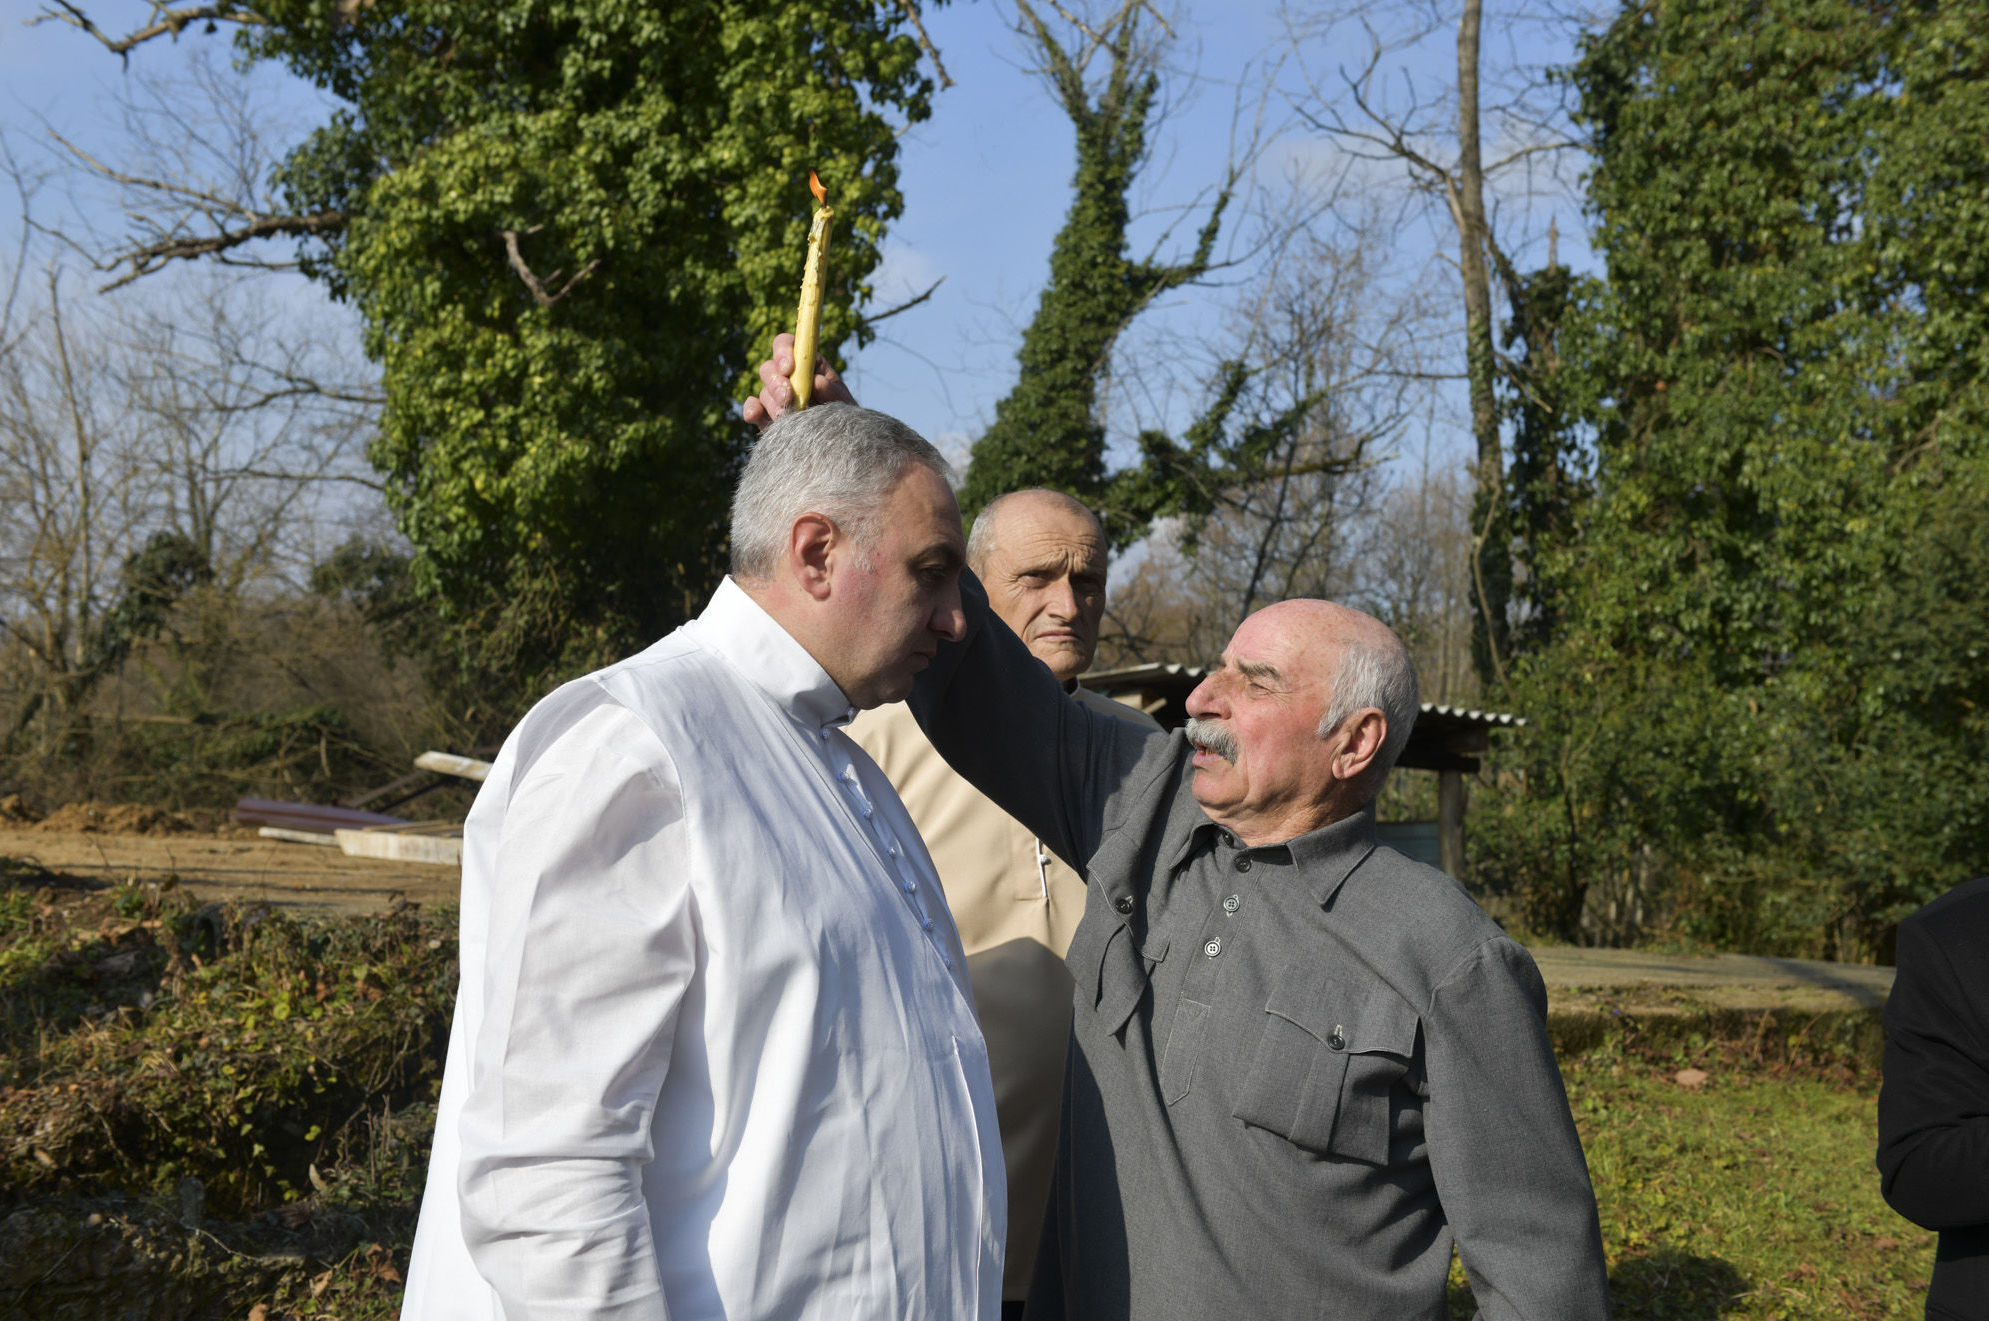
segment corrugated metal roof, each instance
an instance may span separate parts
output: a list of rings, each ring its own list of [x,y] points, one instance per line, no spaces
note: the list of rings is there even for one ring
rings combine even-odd
[[[1527,722],[1524,718],[1511,713],[1484,711],[1443,704],[1426,703],[1421,704],[1421,714],[1442,716],[1492,727],[1523,727]]]

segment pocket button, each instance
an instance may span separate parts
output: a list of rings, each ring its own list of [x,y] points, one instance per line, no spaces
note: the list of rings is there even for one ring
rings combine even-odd
[[[1331,1050],[1336,1051],[1344,1050],[1346,1045],[1343,1025],[1335,1024],[1332,1032],[1327,1039],[1326,1043]]]

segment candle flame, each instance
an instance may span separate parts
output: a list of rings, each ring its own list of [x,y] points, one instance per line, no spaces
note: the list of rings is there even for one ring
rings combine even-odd
[[[808,183],[809,187],[816,200],[818,205],[826,205],[826,190],[820,182],[815,171],[811,168]]]

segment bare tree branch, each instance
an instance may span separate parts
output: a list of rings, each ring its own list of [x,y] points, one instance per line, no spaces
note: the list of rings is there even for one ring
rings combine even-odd
[[[89,257],[96,269],[107,272],[128,265],[130,270],[98,291],[108,292],[124,286],[173,262],[224,253],[260,239],[280,237],[321,237],[343,231],[349,217],[342,209],[299,215],[269,214],[198,187],[128,174],[112,169],[57,133],[50,136],[99,176],[111,182],[178,200],[214,220],[217,232],[197,235],[170,233],[154,241],[137,244],[106,259]],[[136,216],[132,217],[162,230],[157,221]]]
[[[899,0],[900,7],[913,27],[916,39],[920,47],[932,61],[942,88],[951,88],[956,84],[944,67],[939,51],[929,36],[922,22],[922,18],[915,0]]]
[[[509,264],[542,308],[550,308],[572,291],[574,287],[601,265],[601,258],[591,259],[555,292],[548,293],[544,283],[558,281],[563,274],[563,269],[554,271],[543,283],[531,270],[524,260],[518,242],[521,232],[526,235],[537,233],[543,227],[535,226],[523,231],[500,230]]]
[[[347,483],[378,492],[384,492],[387,488],[383,482],[357,474],[320,472],[299,472],[246,468],[216,470],[212,475],[217,478],[270,480],[301,485],[316,482]]]
[[[50,21],[64,22],[83,30],[128,63],[130,51],[145,42],[161,36],[177,39],[183,29],[192,24],[228,22],[252,26],[266,26],[269,20],[242,5],[225,0],[215,4],[176,9],[154,1],[150,22],[120,38],[113,38],[90,19],[83,9],[67,0],[56,0],[55,6],[29,20],[30,26]]]
[[[915,307],[930,299],[939,286],[944,283],[946,277],[942,276],[924,291],[912,298],[885,311],[863,318],[867,323],[872,325]]]

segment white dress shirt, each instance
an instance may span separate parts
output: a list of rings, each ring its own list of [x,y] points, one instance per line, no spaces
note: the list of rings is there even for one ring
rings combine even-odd
[[[889,783],[840,728],[853,714],[839,688],[802,648],[728,578],[699,618],[635,657],[565,686],[536,706],[508,739],[466,822],[460,982],[428,1181],[404,1300],[403,1321],[993,1318],[999,1314],[1005,1191],[992,1088],[958,938],[924,846]]]

